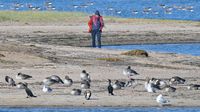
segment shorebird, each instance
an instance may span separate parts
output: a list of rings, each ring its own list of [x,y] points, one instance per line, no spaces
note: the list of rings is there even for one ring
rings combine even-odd
[[[20,82],[15,86],[19,89],[25,89],[28,85],[29,84],[25,82],[23,83],[24,82]]]
[[[169,82],[170,80],[170,84],[184,84],[185,81],[186,80],[177,76],[173,76],[175,77],[170,78]]]
[[[58,81],[50,78],[51,77],[47,77],[43,80],[43,84],[49,86],[54,84],[59,83]]]
[[[64,84],[68,87],[72,85],[73,84],[73,80],[70,78],[68,78],[70,77],[66,75],[64,80]]]
[[[84,93],[85,97],[86,100],[90,100],[90,98],[92,94],[90,90],[86,90]]]
[[[13,80],[14,79],[8,76],[5,76],[5,81],[11,86],[16,86],[15,81]]]
[[[80,73],[81,80],[87,80],[87,81],[91,82],[90,75],[85,71],[87,70],[82,70],[81,75]]]
[[[71,94],[74,95],[81,95],[81,89],[72,89]]]
[[[125,87],[131,87],[131,86],[135,87],[137,85],[137,81],[134,80],[136,79],[129,78],[131,79],[127,81],[125,85]]]
[[[126,83],[121,81],[116,80],[114,84],[112,85],[113,89],[121,89],[123,86],[124,88]]]
[[[50,76],[51,79],[56,80],[56,81],[61,83],[64,84],[64,83],[60,77],[56,75],[54,75]]]
[[[83,80],[81,83],[81,88],[84,89],[89,89],[90,87],[90,82],[86,80]]]
[[[25,74],[24,74],[20,72],[20,74],[19,72],[16,76],[16,79],[20,79],[23,80],[32,78],[32,76]]]
[[[158,103],[162,106],[170,101],[168,100],[166,100],[162,95],[161,93],[160,95],[158,95],[156,99],[157,103]]]
[[[131,67],[129,65],[127,68],[123,70],[123,74],[129,78],[130,76],[139,75],[135,70],[131,69]]]
[[[48,93],[52,92],[52,88],[49,87],[45,85],[43,85],[43,90],[42,88],[43,92]]]
[[[146,88],[147,92],[151,92],[155,93],[157,91],[155,90],[160,90],[160,87],[159,86],[154,84],[151,80],[147,78],[147,82],[145,82],[144,86],[145,84],[145,90]]]
[[[34,95],[33,94],[32,92],[26,85],[25,89],[25,93],[26,91],[27,97],[25,98],[34,97],[38,97]]]
[[[190,84],[187,88],[190,90],[198,90],[200,87],[200,85],[196,84]]]
[[[168,85],[165,87],[165,91],[168,92],[175,92],[176,90],[176,88],[174,87],[172,87]]]
[[[108,89],[108,94],[114,95],[113,92],[113,88],[111,84],[111,80],[109,78],[108,80],[108,84],[107,91]]]

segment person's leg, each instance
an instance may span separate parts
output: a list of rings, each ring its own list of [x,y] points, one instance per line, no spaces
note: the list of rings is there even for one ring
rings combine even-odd
[[[101,32],[99,30],[96,35],[97,35],[98,47],[99,48],[101,48]]]
[[[92,47],[96,47],[96,42],[95,44],[96,38],[96,31],[92,30],[91,34],[92,38]]]

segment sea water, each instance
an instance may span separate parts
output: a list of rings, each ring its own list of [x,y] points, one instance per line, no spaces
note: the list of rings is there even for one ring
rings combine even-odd
[[[190,107],[189,109],[188,107],[182,108],[143,108],[145,107],[141,108],[137,107],[137,108],[124,107],[120,108],[112,108],[106,107],[108,108],[102,107],[103,108],[97,107],[99,108],[0,108],[0,112],[200,112],[200,108]]]
[[[200,56],[200,43],[188,43],[190,44],[185,43],[183,44],[151,44],[135,45],[123,45],[107,46],[102,46],[102,48],[111,49],[127,50],[142,49],[142,50],[158,52],[165,53],[171,53],[184,54],[196,56]]]
[[[95,12],[95,10],[99,10],[101,13],[103,15],[119,17],[132,18],[142,18],[163,19],[167,19],[186,20],[190,20],[199,21],[200,19],[200,0],[0,0],[0,10],[4,10],[25,11],[29,10],[38,11],[70,11],[83,12],[90,13],[90,14]]]

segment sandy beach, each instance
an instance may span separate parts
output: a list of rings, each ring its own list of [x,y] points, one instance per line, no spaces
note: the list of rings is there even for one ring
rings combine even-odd
[[[120,55],[126,51],[116,50],[101,49],[86,47],[90,45],[90,35],[87,31],[87,21],[71,22],[65,23],[21,23],[0,23],[0,70],[1,74],[0,81],[0,107],[14,107],[23,106],[27,107],[38,106],[52,107],[53,106],[64,107],[69,106],[82,107],[111,106],[115,107],[128,106],[148,106],[159,106],[156,102],[156,97],[162,93],[170,102],[170,106],[200,106],[200,97],[199,90],[188,90],[187,87],[190,84],[199,84],[200,82],[199,72],[200,68],[200,57],[196,56],[158,53],[154,52],[148,52],[150,57],[143,57]],[[119,44],[130,44],[153,43],[175,43],[196,42],[200,42],[200,26],[199,22],[181,21],[168,21],[135,19],[126,21],[113,21],[105,19],[106,26],[103,33],[102,42],[104,45]],[[146,77],[155,78],[168,79],[174,76],[178,76],[186,79],[186,84],[174,85],[178,90],[174,93],[169,93],[162,90],[152,93],[146,92],[144,88],[145,79]],[[114,90],[114,96],[109,96],[107,92],[107,79],[111,79],[113,83],[116,80],[126,81],[129,79],[122,74],[122,70],[129,65],[132,66],[140,75],[132,77],[138,81],[137,86],[133,87],[122,88],[121,90]],[[91,85],[92,96],[90,101],[85,100],[83,93],[79,96],[71,96],[70,91],[74,88],[80,88],[80,74],[83,69],[89,72],[92,80]],[[52,75],[57,75],[64,79],[65,75],[69,75],[75,82],[71,87],[66,87],[61,84],[52,85],[53,91],[52,93],[43,93],[42,88],[42,79]],[[37,97],[38,98],[26,98],[26,94],[25,91],[7,85],[4,79],[6,75],[12,77],[17,82],[27,82],[30,88]],[[29,80],[16,80],[15,75],[20,72],[34,76]],[[99,59],[114,58],[120,59],[117,61],[111,61],[101,60]]]

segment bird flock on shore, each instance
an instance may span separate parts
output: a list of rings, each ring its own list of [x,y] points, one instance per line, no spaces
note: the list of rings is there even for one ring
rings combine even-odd
[[[152,78],[146,77],[145,81],[144,86],[145,91],[151,93],[155,93],[161,90],[163,90],[167,92],[176,92],[176,88],[172,86],[174,85],[183,84],[187,81],[181,77],[175,76],[174,77],[164,80],[156,78]],[[111,80],[112,79],[108,79],[108,84],[105,88],[110,96],[114,96],[117,95],[113,92],[117,90],[124,88],[131,87],[135,88],[138,84],[137,79],[133,79],[132,77],[136,77],[139,73],[132,69],[130,65],[128,67],[122,70],[122,74],[128,78],[130,80],[124,81],[116,80],[113,84]],[[84,94],[86,100],[90,100],[92,94],[91,87],[91,83],[92,81],[90,77],[89,73],[86,72],[86,70],[82,70],[80,74],[80,78],[81,80],[80,84],[80,88],[73,88],[70,93],[72,95],[76,96]],[[52,85],[61,84],[65,85],[65,87],[69,87],[73,86],[73,80],[67,75],[66,75],[64,80],[62,80],[59,76],[55,75],[51,75],[53,76],[46,77],[42,82],[43,88],[40,89],[45,93],[50,93],[54,91],[51,87]],[[5,82],[6,82],[8,86],[15,87],[19,89],[24,89],[26,94],[27,94],[27,98],[33,97],[37,97],[37,96],[33,94],[33,93],[29,87],[27,82],[22,82],[16,83],[14,79],[9,76],[5,76]],[[25,74],[20,72],[16,75],[16,79],[23,81],[32,79],[32,75]],[[170,101],[164,98],[162,94],[161,94],[157,96],[156,100],[161,106],[165,104],[168,104]],[[200,89],[200,85],[196,84],[189,84],[186,89],[192,90],[196,90]]]

